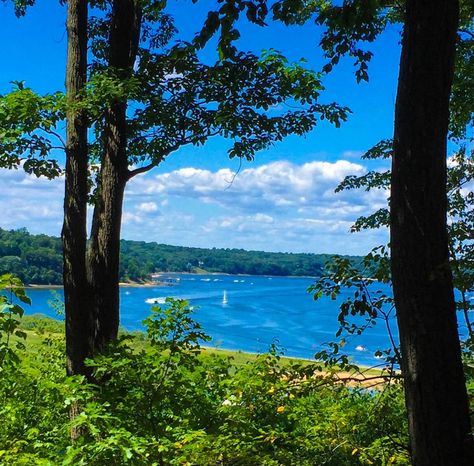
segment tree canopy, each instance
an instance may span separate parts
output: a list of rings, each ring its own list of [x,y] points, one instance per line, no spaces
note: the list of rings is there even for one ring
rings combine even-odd
[[[326,263],[330,259],[330,255],[316,254],[274,253],[233,249],[207,249],[173,246],[148,242],[121,240],[120,281],[148,281],[153,272],[192,272],[198,270],[204,270],[211,273],[294,276],[320,276]],[[44,235],[32,235],[25,229],[10,231],[0,229],[0,273],[14,273],[26,284],[62,284],[62,246],[60,238]],[[357,264],[361,258],[351,257],[352,263]]]

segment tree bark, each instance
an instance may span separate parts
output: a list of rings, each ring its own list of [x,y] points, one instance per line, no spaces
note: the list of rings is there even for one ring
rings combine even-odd
[[[63,251],[63,277],[65,306],[67,373],[70,375],[81,374],[89,376],[89,371],[84,365],[84,361],[91,353],[90,325],[85,254],[86,256],[88,178],[87,119],[84,111],[73,107],[80,99],[80,94],[85,85],[87,77],[87,19],[88,11],[87,0],[69,0],[67,12],[67,31],[68,37],[66,83],[67,98],[70,105],[67,115],[67,126],[65,184],[64,219],[62,231]]]
[[[94,339],[95,350],[99,351],[108,343],[116,339],[119,325],[119,271],[120,235],[124,190],[128,178],[127,129],[126,113],[128,101],[124,98],[111,104],[105,116],[104,141],[104,149],[101,166],[97,196],[95,203],[90,246],[88,253],[88,275],[93,297],[95,334]],[[115,0],[112,9],[111,29],[109,39],[109,69],[115,72],[118,77],[127,78],[131,76],[138,48],[141,20],[141,11],[136,0]]]
[[[457,0],[407,0],[395,117],[394,150],[391,187],[391,229],[392,275],[400,338],[406,402],[408,412],[412,459],[415,466],[469,466],[473,464],[468,404],[462,365],[449,256],[447,231],[446,160],[449,101],[454,65],[456,35],[459,8]]]

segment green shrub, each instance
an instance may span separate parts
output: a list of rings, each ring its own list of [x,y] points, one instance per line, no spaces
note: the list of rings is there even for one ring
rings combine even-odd
[[[25,346],[9,347],[15,355],[2,368],[0,385],[0,465],[169,465],[224,466],[289,465],[303,466],[408,465],[406,426],[402,391],[399,385],[387,386],[383,391],[351,388],[334,382],[332,376],[323,374],[315,364],[283,361],[277,347],[272,347],[269,353],[252,358],[243,364],[235,364],[231,357],[202,350],[200,344],[209,340],[191,316],[187,301],[169,299],[163,307],[155,307],[145,323],[147,330],[145,336],[124,335],[102,355],[89,363],[94,369],[96,384],[90,384],[80,377],[66,377],[64,367],[64,338],[56,323],[44,317],[30,317],[22,324],[30,337]],[[71,445],[70,428],[79,425],[84,435]],[[68,412],[72,404],[81,406],[81,413],[71,421]],[[3,341],[11,326],[1,330]],[[21,322],[17,319],[13,332]]]

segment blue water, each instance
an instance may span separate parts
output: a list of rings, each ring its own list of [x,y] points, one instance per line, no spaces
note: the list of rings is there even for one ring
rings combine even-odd
[[[146,303],[147,299],[171,296],[188,300],[195,310],[194,317],[202,326],[204,331],[213,338],[211,345],[227,349],[255,352],[266,352],[272,342],[278,342],[286,355],[311,359],[316,352],[322,349],[325,342],[336,341],[338,303],[351,293],[343,292],[339,300],[335,301],[325,298],[315,302],[306,290],[314,281],[310,278],[216,275],[190,275],[172,274],[173,279],[180,278],[177,285],[138,288],[128,287],[121,288],[121,326],[128,330],[143,330],[141,322],[149,313],[151,305]],[[382,321],[375,328],[369,329],[362,335],[348,338],[344,351],[360,364],[374,365],[380,362],[373,356],[376,349],[384,349],[390,346],[385,326]],[[58,318],[48,303],[53,296],[50,290],[27,290],[33,304],[25,310],[27,314],[41,313]],[[223,304],[224,290],[227,295],[227,304]],[[391,324],[396,334],[396,325],[393,320]],[[62,296],[62,289],[57,292]]]

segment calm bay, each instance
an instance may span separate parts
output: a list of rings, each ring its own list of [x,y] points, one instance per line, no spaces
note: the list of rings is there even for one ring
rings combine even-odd
[[[310,358],[327,342],[336,340],[337,314],[340,302],[350,295],[350,290],[345,290],[337,300],[326,298],[315,301],[306,290],[315,280],[307,277],[279,277],[216,275],[164,274],[160,279],[171,282],[165,286],[147,287],[121,287],[121,326],[127,330],[143,330],[142,320],[148,315],[153,302],[162,303],[167,296],[186,299],[194,309],[193,317],[213,339],[209,346],[252,352],[266,352],[273,342],[278,344],[287,356]],[[360,364],[374,365],[379,362],[374,355],[375,350],[388,348],[390,344],[384,322],[380,321],[377,326],[366,330],[362,336],[350,336],[343,350]],[[33,304],[26,307],[26,314],[42,313],[51,317],[59,318],[49,302],[55,297],[50,289],[28,289]],[[390,290],[384,285],[378,284],[374,289]],[[396,334],[396,324],[393,318],[390,323]],[[56,291],[62,300],[62,288]],[[362,319],[354,318],[356,322],[363,323]]]

